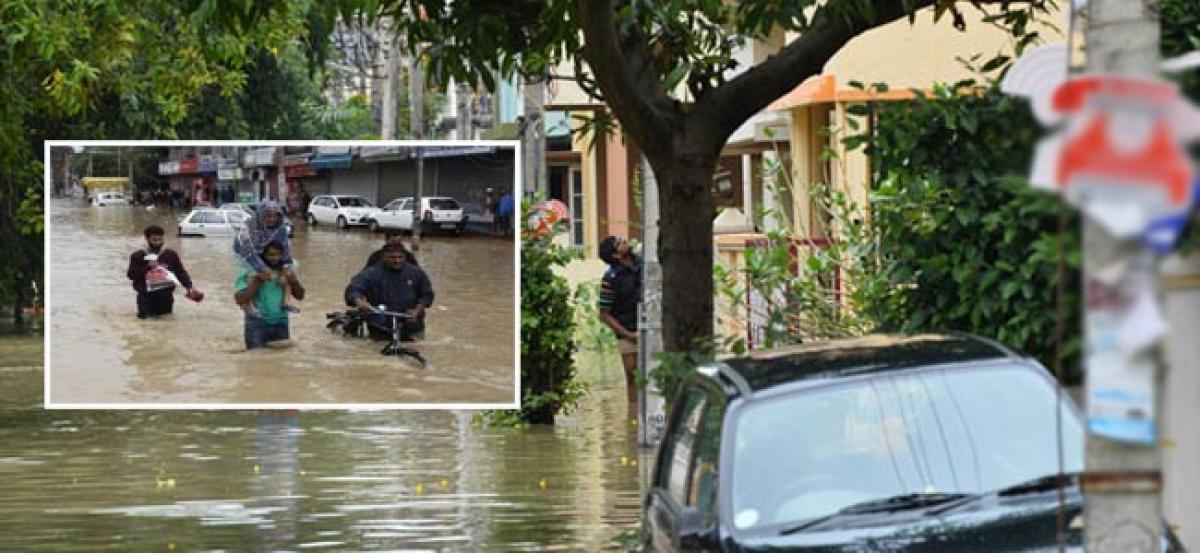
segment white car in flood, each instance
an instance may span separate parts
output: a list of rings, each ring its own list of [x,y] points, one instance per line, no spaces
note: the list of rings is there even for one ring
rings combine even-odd
[[[178,235],[185,236],[231,235],[250,218],[249,214],[238,210],[227,210],[207,208],[195,209],[185,217],[179,224]]]
[[[422,231],[430,231],[439,229],[452,231],[461,235],[465,228],[467,218],[461,205],[451,197],[425,196],[422,200]],[[411,231],[413,226],[415,200],[409,196],[391,201],[378,213],[374,214],[367,223],[373,232],[384,228],[394,228]]]
[[[128,205],[129,203],[122,192],[98,192],[91,200],[91,205],[99,207],[114,205]]]
[[[320,223],[336,224],[340,228],[345,228],[352,225],[367,225],[370,218],[381,210],[361,196],[345,195],[321,195],[314,198],[309,205],[308,222],[314,226]]]

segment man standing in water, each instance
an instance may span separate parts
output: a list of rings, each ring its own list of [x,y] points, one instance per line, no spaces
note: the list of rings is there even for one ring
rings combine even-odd
[[[306,291],[296,276],[294,269],[286,272],[284,277],[284,247],[276,242],[269,242],[262,251],[262,260],[268,270],[265,277],[253,268],[245,267],[235,281],[235,300],[240,306],[244,306],[244,337],[247,350],[265,347],[269,342],[290,339],[288,311],[283,307],[284,286],[280,281],[285,279],[292,295],[302,300]]]
[[[195,301],[200,301],[204,295],[195,289],[188,273],[177,253],[172,249],[164,247],[164,229],[156,225],[151,225],[143,231],[148,246],[131,254],[127,274],[137,295],[137,318],[144,319],[169,314],[173,311],[173,295],[176,283],[182,285],[187,291],[187,297]]]
[[[627,240],[614,236],[608,236],[599,245],[599,257],[610,266],[602,278],[598,303],[599,319],[612,329],[618,340],[618,350],[621,356],[626,381],[627,397],[631,405],[635,403],[637,398],[636,379],[638,347],[637,305],[642,297],[642,263],[631,251]]]
[[[382,263],[369,266],[353,278],[345,292],[346,305],[357,307],[360,312],[367,315],[368,326],[372,339],[386,340],[390,338],[391,322],[385,315],[371,312],[373,307],[380,306],[387,311],[408,313],[411,317],[403,320],[402,334],[405,339],[419,339],[423,333],[425,310],[432,305],[434,294],[431,283],[422,269],[413,264],[408,263],[405,249],[400,245],[385,245]]]

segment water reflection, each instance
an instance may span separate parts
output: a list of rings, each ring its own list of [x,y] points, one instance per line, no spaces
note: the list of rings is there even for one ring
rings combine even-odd
[[[291,323],[292,348],[243,352],[242,314],[231,301],[237,266],[227,237],[175,238],[178,214],[132,207],[91,208],[65,198],[52,203],[51,268],[49,275],[52,394],[55,403],[265,403],[334,403],[385,402],[408,403],[510,403],[514,395],[514,265],[512,241],[478,238],[433,237],[424,240],[419,260],[433,281],[438,298],[428,318],[427,339],[417,347],[430,362],[424,369],[406,358],[380,356],[378,344],[335,337],[324,328],[326,312],[343,308],[342,294],[350,278],[362,268],[369,253],[382,245],[382,237],[359,229],[343,231],[323,226],[311,229],[300,223],[291,245],[309,296]],[[168,231],[167,245],[177,250],[207,298],[197,305],[176,294],[175,313],[160,320],[140,321],[134,318],[134,295],[124,274],[130,253],[144,246],[143,228],[156,223]]]
[[[553,428],[495,429],[473,427],[469,413],[432,411],[350,412],[101,412],[0,410],[0,526],[6,550],[41,551],[158,550],[279,550],[547,550],[595,551],[606,547],[613,535],[637,525],[639,460],[635,429],[628,420],[616,359],[584,361],[580,373],[595,384],[582,408]],[[0,338],[0,359],[36,366],[42,354],[35,338]]]

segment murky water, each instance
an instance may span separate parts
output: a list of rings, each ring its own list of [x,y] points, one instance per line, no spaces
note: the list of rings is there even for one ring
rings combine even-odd
[[[597,550],[608,548],[613,536],[638,524],[638,470],[648,462],[637,455],[636,430],[628,421],[615,355],[603,360],[589,359],[580,370],[594,384],[581,409],[552,428],[494,429],[473,427],[468,412],[412,411],[368,412],[80,412],[0,409],[0,549],[13,551],[372,550],[440,551]],[[35,338],[0,338],[0,357],[10,366],[37,366],[42,355]],[[35,368],[26,378],[41,376]]]
[[[325,313],[343,309],[344,288],[384,238],[361,229],[340,230],[324,225],[312,229],[298,221],[291,247],[308,294],[301,314],[291,316],[292,347],[244,352],[242,314],[231,299],[238,265],[231,251],[231,237],[176,238],[177,220],[182,213],[151,212],[135,207],[92,208],[70,199],[55,199],[52,204],[48,323],[51,340],[51,393],[54,403],[507,403],[514,401],[515,308],[514,247],[511,241],[477,237],[436,236],[424,238],[418,259],[433,283],[437,299],[427,318],[426,340],[415,347],[429,360],[425,368],[406,358],[380,355],[381,343],[335,337],[325,327]],[[135,316],[135,295],[125,275],[129,254],[145,245],[142,229],[156,223],[167,231],[167,245],[179,252],[195,283],[208,296],[198,305],[176,294],[174,314],[159,320],[139,321]]]

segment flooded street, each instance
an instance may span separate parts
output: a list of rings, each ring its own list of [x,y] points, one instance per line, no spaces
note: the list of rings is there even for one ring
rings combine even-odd
[[[307,294],[300,314],[291,316],[291,347],[243,352],[243,315],[231,299],[239,264],[231,251],[232,236],[176,237],[178,219],[186,213],[150,212],[140,207],[90,207],[70,198],[52,201],[48,285],[51,302],[47,311],[52,353],[51,395],[55,403],[510,403],[514,401],[514,247],[511,241],[478,237],[435,236],[424,239],[417,259],[432,281],[437,298],[428,314],[425,340],[415,346],[429,362],[425,368],[406,358],[380,355],[381,343],[337,337],[325,329],[327,312],[345,309],[342,294],[350,279],[362,269],[369,254],[383,245],[383,237],[360,228],[341,231],[326,224],[311,229],[297,218],[292,250]],[[135,318],[135,295],[125,274],[130,253],[145,246],[142,230],[153,223],[167,230],[167,247],[177,250],[205,299],[197,305],[176,292],[174,314],[158,320],[140,321]]]
[[[0,529],[6,551],[360,550],[455,551],[601,550],[608,547],[613,536],[638,525],[638,471],[648,460],[638,457],[635,427],[628,421],[615,355],[605,361],[587,360],[579,371],[593,386],[578,411],[551,428],[496,429],[473,426],[470,412],[416,411],[366,412],[65,412],[0,409]],[[34,337],[0,337],[0,359],[13,366],[37,366],[41,352]]]

